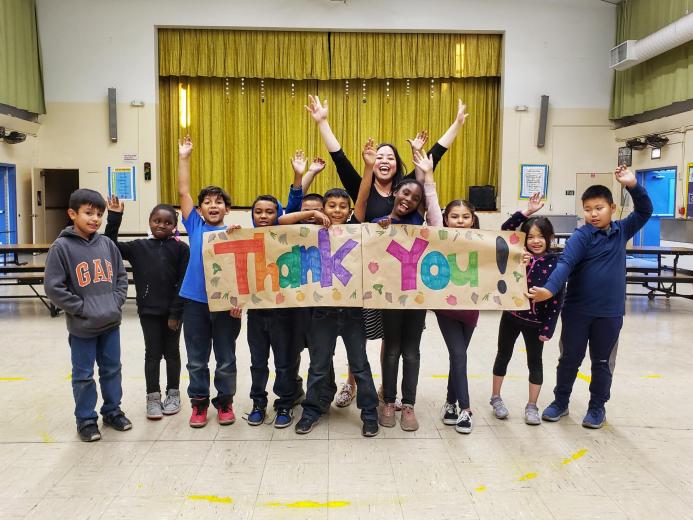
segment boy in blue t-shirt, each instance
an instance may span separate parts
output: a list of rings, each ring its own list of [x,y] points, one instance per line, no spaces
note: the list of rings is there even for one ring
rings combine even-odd
[[[198,196],[197,209],[190,194],[190,158],[193,146],[190,136],[186,136],[179,144],[179,162],[178,189],[184,225],[189,235],[190,259],[179,294],[184,300],[183,320],[189,378],[188,395],[191,400],[192,414],[189,423],[191,427],[200,428],[207,424],[207,410],[210,403],[210,375],[208,367],[210,355],[213,348],[216,361],[214,384],[218,394],[211,402],[216,407],[219,425],[227,425],[236,421],[232,405],[236,387],[237,374],[235,348],[241,325],[241,309],[237,308],[230,311],[209,312],[202,255],[203,232],[225,230],[224,219],[230,208],[230,198],[223,189],[213,186],[204,187]]]
[[[562,326],[554,401],[543,411],[542,418],[553,423],[568,414],[568,406],[572,388],[589,342],[591,363],[590,401],[582,425],[588,428],[601,428],[606,420],[605,404],[609,399],[619,335],[625,311],[626,244],[647,221],[653,212],[652,203],[644,188],[638,185],[634,173],[622,165],[615,170],[616,180],[628,190],[634,202],[634,212],[623,220],[611,221],[616,208],[611,192],[607,187],[598,185],[589,187],[582,196],[585,225],[575,231],[567,243],[555,269],[544,286],[530,288],[528,296],[536,302],[547,300],[560,291],[567,280],[568,284],[561,316]]]

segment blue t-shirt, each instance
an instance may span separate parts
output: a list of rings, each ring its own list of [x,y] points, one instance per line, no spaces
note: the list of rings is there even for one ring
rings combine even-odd
[[[422,225],[424,223],[424,219],[418,211],[415,211],[406,215],[400,219],[396,218],[395,217],[391,218],[391,223],[394,224]],[[384,220],[390,216],[388,215],[374,219],[370,222],[376,223],[380,221]]]
[[[183,282],[179,293],[181,297],[196,301],[202,303],[208,303],[205,281],[202,255],[203,233],[211,231],[225,230],[227,226],[213,226],[206,224],[196,209],[193,209],[187,219],[183,218],[182,222],[188,232],[190,249],[190,257]]]

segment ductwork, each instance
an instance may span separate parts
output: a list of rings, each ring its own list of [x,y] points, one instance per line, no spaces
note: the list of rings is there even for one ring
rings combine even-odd
[[[610,54],[610,68],[618,70],[625,70],[687,42],[693,40],[693,12],[670,24],[650,35],[639,40],[628,40],[611,49]]]

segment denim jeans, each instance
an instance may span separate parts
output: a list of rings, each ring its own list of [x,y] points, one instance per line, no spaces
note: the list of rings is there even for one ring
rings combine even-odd
[[[357,405],[361,412],[362,419],[377,420],[377,410],[378,400],[366,352],[366,340],[361,308],[316,308],[309,334],[310,367],[308,374],[308,387],[306,399],[303,403],[303,415],[315,419],[325,412],[326,389],[331,383],[330,378],[334,376],[332,361],[336,345],[337,336],[341,336],[346,348],[348,363],[357,385]]]
[[[181,364],[179,345],[181,329],[171,330],[168,326],[168,316],[146,315],[140,315],[139,317],[143,333],[145,345],[145,376],[147,393],[160,392],[160,368],[162,356],[165,360],[167,380],[166,389],[179,389]]]
[[[266,388],[269,376],[269,354],[271,349],[273,354],[275,367],[275,379],[273,390],[277,398],[274,402],[274,408],[290,408],[297,395],[296,362],[296,348],[292,336],[292,322],[293,314],[291,309],[257,309],[248,311],[247,337],[250,350],[251,364],[250,368],[251,376],[251,385],[250,396],[254,403],[262,407],[266,407],[268,402],[268,394]]]
[[[241,325],[240,319],[231,317],[228,311],[210,312],[207,304],[185,299],[183,312],[184,335],[188,360],[187,367],[189,374],[188,396],[193,400],[207,400],[210,395],[210,380],[209,361],[213,349],[216,362],[214,377],[214,385],[217,391],[217,396],[214,401],[215,406],[232,403],[236,390],[237,374],[235,348]]]
[[[560,353],[557,369],[557,381],[554,391],[556,403],[563,407],[567,407],[578,370],[585,356],[588,344],[591,362],[591,381],[589,387],[590,395],[589,408],[603,408],[610,397],[610,392],[620,331],[623,323],[623,317],[594,317],[564,310],[561,316],[562,324],[562,331],[559,345]]]
[[[467,350],[474,330],[472,326],[444,315],[436,313],[438,324],[448,349],[450,366],[449,371],[447,397],[447,403],[459,403],[460,409],[468,409],[470,405],[468,386],[467,363]]]
[[[96,422],[98,416],[95,410],[97,399],[96,384],[94,380],[94,362],[98,365],[99,381],[103,402],[100,412],[103,417],[119,414],[122,396],[120,348],[120,339],[119,326],[92,338],[82,338],[69,334],[68,339],[71,350],[72,374],[72,385],[75,404],[75,415],[78,427],[85,422]]]
[[[394,403],[396,398],[399,361],[402,357],[403,374],[402,383],[402,404],[415,404],[420,362],[420,342],[425,322],[426,310],[383,310],[383,325],[385,346],[382,365],[383,389],[383,395],[385,403]]]

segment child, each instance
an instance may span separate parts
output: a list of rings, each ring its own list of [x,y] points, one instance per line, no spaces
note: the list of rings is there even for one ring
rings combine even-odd
[[[568,405],[573,385],[589,341],[591,364],[590,401],[582,425],[588,428],[601,428],[606,420],[605,404],[609,399],[619,335],[625,311],[625,247],[628,240],[647,222],[653,210],[651,201],[644,188],[638,185],[634,173],[624,166],[619,166],[615,172],[616,180],[628,190],[634,203],[634,212],[623,220],[611,221],[616,208],[611,192],[607,187],[598,185],[589,187],[582,196],[585,225],[575,231],[567,243],[555,269],[543,287],[530,287],[528,296],[538,303],[549,299],[559,292],[567,279],[568,283],[562,315],[559,362],[557,368],[557,382],[554,390],[555,400],[542,412],[542,419],[553,422],[568,414]]]
[[[298,391],[295,369],[296,349],[292,340],[292,309],[253,309],[248,311],[247,336],[251,358],[251,385],[250,396],[253,401],[253,407],[247,419],[248,424],[255,426],[262,424],[265,420],[268,397],[266,387],[269,376],[268,360],[271,347],[274,358],[276,376],[273,389],[277,397],[274,403],[276,414],[274,421],[275,428],[285,428],[293,423],[292,407]],[[282,207],[274,196],[268,195],[261,195],[253,202],[251,215],[255,227],[275,226]]]
[[[501,388],[513,350],[514,343],[521,332],[525,342],[529,375],[529,398],[525,410],[525,422],[529,425],[537,425],[541,423],[537,402],[543,379],[542,351],[544,343],[552,337],[560,311],[563,292],[559,292],[556,297],[542,303],[532,304],[529,310],[519,311],[504,311],[500,321],[498,337],[498,349],[493,369],[493,385],[490,403],[496,418],[504,419],[510,414],[500,395]],[[502,226],[502,230],[516,230],[521,224],[521,231],[526,233],[525,248],[528,252],[526,269],[528,283],[543,285],[557,266],[558,256],[550,253],[550,247],[554,234],[551,222],[545,217],[529,217],[543,207],[540,193],[535,193],[529,198],[528,208],[524,211],[516,211]]]
[[[426,310],[422,309],[412,310],[383,310],[384,350],[382,364],[383,394],[383,404],[379,418],[380,425],[393,428],[396,424],[395,407],[399,361],[401,356],[403,366],[401,428],[405,431],[416,431],[419,426],[414,411],[420,361],[420,341],[425,322]],[[430,204],[435,205],[430,199],[435,195],[435,185],[432,181],[432,164],[425,186],[413,178],[405,178],[393,189],[394,203],[390,214],[373,220],[385,228],[392,224],[412,224],[419,225],[424,223],[422,201],[425,193]],[[373,171],[377,153],[370,138],[363,151],[365,167],[354,212],[356,218],[360,220],[365,217],[368,196],[372,183]],[[429,223],[440,224],[440,220],[435,220],[435,216],[431,212]]]
[[[105,235],[116,244],[124,260],[129,261],[132,267],[137,297],[137,307],[145,343],[146,412],[148,419],[159,420],[165,415],[172,415],[180,412],[180,396],[179,387],[181,363],[179,350],[180,328],[184,303],[178,294],[188,264],[189,246],[175,238],[179,216],[171,205],[159,204],[153,208],[149,216],[150,238],[118,243],[118,234],[125,205],[114,195],[108,203],[108,216]],[[161,402],[159,379],[162,355],[166,362],[167,382],[165,402]]]
[[[121,256],[113,242],[98,234],[106,204],[104,198],[97,192],[87,189],[78,189],[70,195],[68,214],[73,224],[62,231],[51,247],[45,265],[45,292],[53,304],[65,311],[72,366],[72,382],[77,430],[81,440],[87,442],[99,440],[101,435],[97,425],[98,416],[95,410],[97,394],[94,378],[94,362],[98,364],[100,385],[103,402],[100,412],[104,423],[119,431],[129,430],[133,427],[120,408],[122,397],[120,347],[120,325],[122,317],[122,307],[127,298],[128,280]]]
[[[191,400],[192,412],[189,425],[194,428],[204,427],[207,422],[207,413],[210,402],[210,377],[208,365],[212,348],[216,362],[214,384],[218,395],[211,401],[217,410],[217,420],[220,425],[229,425],[236,421],[232,404],[236,389],[237,374],[235,348],[241,325],[239,307],[229,311],[209,312],[202,256],[202,239],[205,232],[225,229],[224,218],[229,211],[230,199],[224,189],[214,186],[203,187],[198,196],[197,209],[190,194],[190,158],[193,146],[190,136],[179,143],[179,167],[178,188],[184,225],[188,231],[190,247],[190,257],[179,295],[184,299],[183,321],[185,342],[188,360],[187,367],[189,374],[188,394]]]
[[[329,406],[334,391],[326,398],[326,387],[336,389],[332,364],[337,337],[341,336],[346,349],[349,366],[359,386],[357,405],[361,411],[362,427],[361,434],[366,437],[376,436],[379,432],[377,410],[378,400],[366,351],[366,340],[361,308],[343,307],[323,307],[314,309],[308,337],[308,346],[310,354],[310,366],[308,374],[308,389],[306,397],[302,404],[303,413],[295,428],[296,433],[305,434],[310,432]],[[331,189],[324,196],[324,214],[314,210],[314,217],[325,225],[347,223],[350,212],[349,196],[344,189]]]

